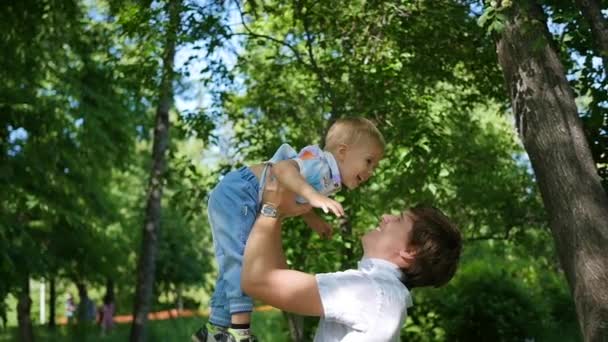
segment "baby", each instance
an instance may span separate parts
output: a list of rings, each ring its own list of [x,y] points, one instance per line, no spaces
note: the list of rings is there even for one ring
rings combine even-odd
[[[363,118],[346,118],[335,121],[326,135],[324,151],[315,145],[305,147],[298,153],[289,145],[283,144],[268,162],[238,169],[227,174],[211,192],[208,205],[208,216],[212,231],[215,253],[219,268],[219,274],[211,301],[211,314],[208,323],[191,337],[194,342],[223,341],[256,341],[249,329],[253,304],[252,299],[243,293],[240,285],[243,254],[248,236],[259,212],[263,211],[266,216],[277,215],[272,206],[261,206],[261,198],[266,180],[267,168],[272,167],[274,176],[284,187],[298,195],[297,201],[343,217],[344,211],[340,203],[328,197],[340,190],[343,184],[347,189],[354,189],[369,179],[383,155],[385,143],[381,134],[371,121]],[[302,216],[308,226],[324,237],[331,237],[332,227],[312,210]]]

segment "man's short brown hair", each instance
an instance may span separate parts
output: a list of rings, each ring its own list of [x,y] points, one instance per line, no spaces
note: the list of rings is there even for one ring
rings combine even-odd
[[[377,144],[383,151],[385,147],[385,142],[382,135],[373,122],[365,118],[359,117],[340,118],[331,126],[326,135],[324,149],[330,151],[335,151],[340,144],[352,145],[358,142],[362,139],[370,139]]]
[[[414,263],[407,269],[403,269],[405,276],[404,284],[409,288],[428,286],[439,287],[446,284],[455,274],[458,264],[462,247],[462,240],[460,230],[438,209],[427,206],[417,206],[408,210],[413,221],[412,238],[411,243],[416,249]]]

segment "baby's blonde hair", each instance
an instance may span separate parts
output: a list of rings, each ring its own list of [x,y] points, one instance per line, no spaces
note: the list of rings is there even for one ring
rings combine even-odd
[[[352,145],[357,143],[362,139],[370,139],[377,143],[383,151],[385,147],[385,142],[383,136],[374,124],[370,120],[360,117],[340,118],[330,127],[325,138],[325,145],[324,149],[328,151],[336,151],[340,144]]]

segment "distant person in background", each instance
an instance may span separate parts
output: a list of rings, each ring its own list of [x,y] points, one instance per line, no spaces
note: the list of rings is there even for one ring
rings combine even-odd
[[[108,332],[113,328],[113,317],[115,313],[114,297],[112,293],[106,293],[103,299],[103,304],[101,312],[101,323],[102,335],[104,335]]]
[[[77,285],[79,289],[79,293],[80,301],[77,307],[77,314],[78,322],[81,323],[87,322],[94,323],[96,318],[96,307],[95,303],[91,300],[89,296],[86,287],[82,284]]]
[[[85,311],[86,309],[85,315],[85,319],[90,322],[94,322],[96,318],[97,315],[96,310],[96,305],[94,301],[88,297],[86,299]]]
[[[68,293],[67,299],[65,305],[65,313],[67,320],[67,324],[69,324],[73,323],[76,307],[72,293]]]

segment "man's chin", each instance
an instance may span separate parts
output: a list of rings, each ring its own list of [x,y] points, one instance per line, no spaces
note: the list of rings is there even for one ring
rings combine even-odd
[[[374,232],[372,231],[374,230],[369,230],[371,231],[368,231],[361,236],[360,239],[363,249],[365,249],[366,243],[369,238],[370,233]]]

